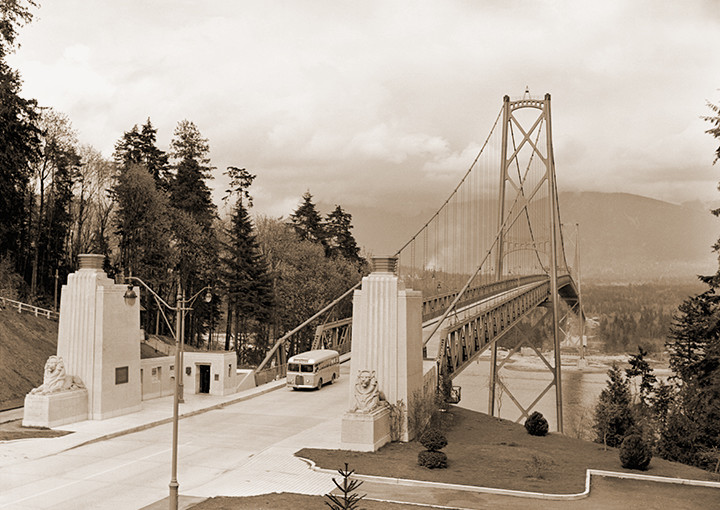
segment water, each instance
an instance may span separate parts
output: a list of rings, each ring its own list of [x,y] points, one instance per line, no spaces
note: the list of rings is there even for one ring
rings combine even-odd
[[[575,437],[592,438],[591,431],[593,412],[599,393],[606,387],[607,373],[607,366],[598,365],[581,371],[571,365],[566,368],[563,364],[562,379],[564,426],[565,433]],[[507,363],[499,372],[500,378],[518,402],[526,408],[537,398],[553,379],[549,370],[544,370],[539,366],[534,367],[528,364],[521,358],[519,363]],[[482,359],[472,364],[453,380],[453,384],[462,388],[460,407],[484,413],[488,413],[488,384],[490,364],[488,359]],[[555,395],[555,386],[551,387],[533,408],[533,411],[540,411],[548,421],[551,431],[557,431]],[[500,395],[500,404],[496,406],[496,415],[515,422],[523,415],[509,395],[497,385],[495,393]]]

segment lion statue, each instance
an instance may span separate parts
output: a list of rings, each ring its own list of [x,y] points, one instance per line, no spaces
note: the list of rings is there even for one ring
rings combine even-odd
[[[63,359],[59,356],[53,355],[48,358],[44,368],[43,384],[40,386],[31,390],[30,394],[45,395],[59,392],[85,388],[85,386],[79,378],[67,375]]]
[[[379,404],[379,397],[378,384],[375,375],[375,371],[363,370],[359,370],[355,386],[354,397],[354,403],[351,412],[368,413],[375,409]]]

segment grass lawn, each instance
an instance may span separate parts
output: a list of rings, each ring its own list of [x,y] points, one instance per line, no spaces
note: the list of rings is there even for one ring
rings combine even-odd
[[[622,469],[617,450],[555,433],[542,437],[530,436],[522,425],[453,406],[444,416],[448,445],[443,449],[448,457],[448,468],[432,470],[417,466],[417,454],[424,448],[417,442],[388,444],[374,453],[310,449],[299,450],[296,455],[313,460],[320,467],[336,470],[343,467],[345,462],[360,474],[519,490],[562,494],[583,492],[585,485],[586,469],[590,468],[671,477],[718,481],[718,476],[703,470],[653,457],[647,472]]]
[[[210,498],[190,508],[194,510],[259,510],[263,509],[274,510],[327,509],[324,497],[290,493],[276,493],[265,495],[239,498],[227,497],[218,497]],[[398,510],[423,508],[416,505],[408,505],[374,501],[363,499],[360,503],[360,508],[367,510]]]
[[[55,430],[39,427],[22,427],[22,420],[15,420],[0,424],[0,441],[6,441],[22,439],[37,438],[48,438],[59,437],[71,433],[70,431]]]

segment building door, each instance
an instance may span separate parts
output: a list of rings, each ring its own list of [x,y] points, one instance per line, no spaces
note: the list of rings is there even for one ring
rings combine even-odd
[[[199,393],[210,393],[210,380],[211,365],[198,365],[199,377]]]

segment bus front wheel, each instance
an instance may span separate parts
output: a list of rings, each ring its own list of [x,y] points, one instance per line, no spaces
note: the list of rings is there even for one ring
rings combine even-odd
[[[321,388],[323,384],[323,381],[321,377],[318,382],[317,390],[318,388],[318,390],[321,389]]]

